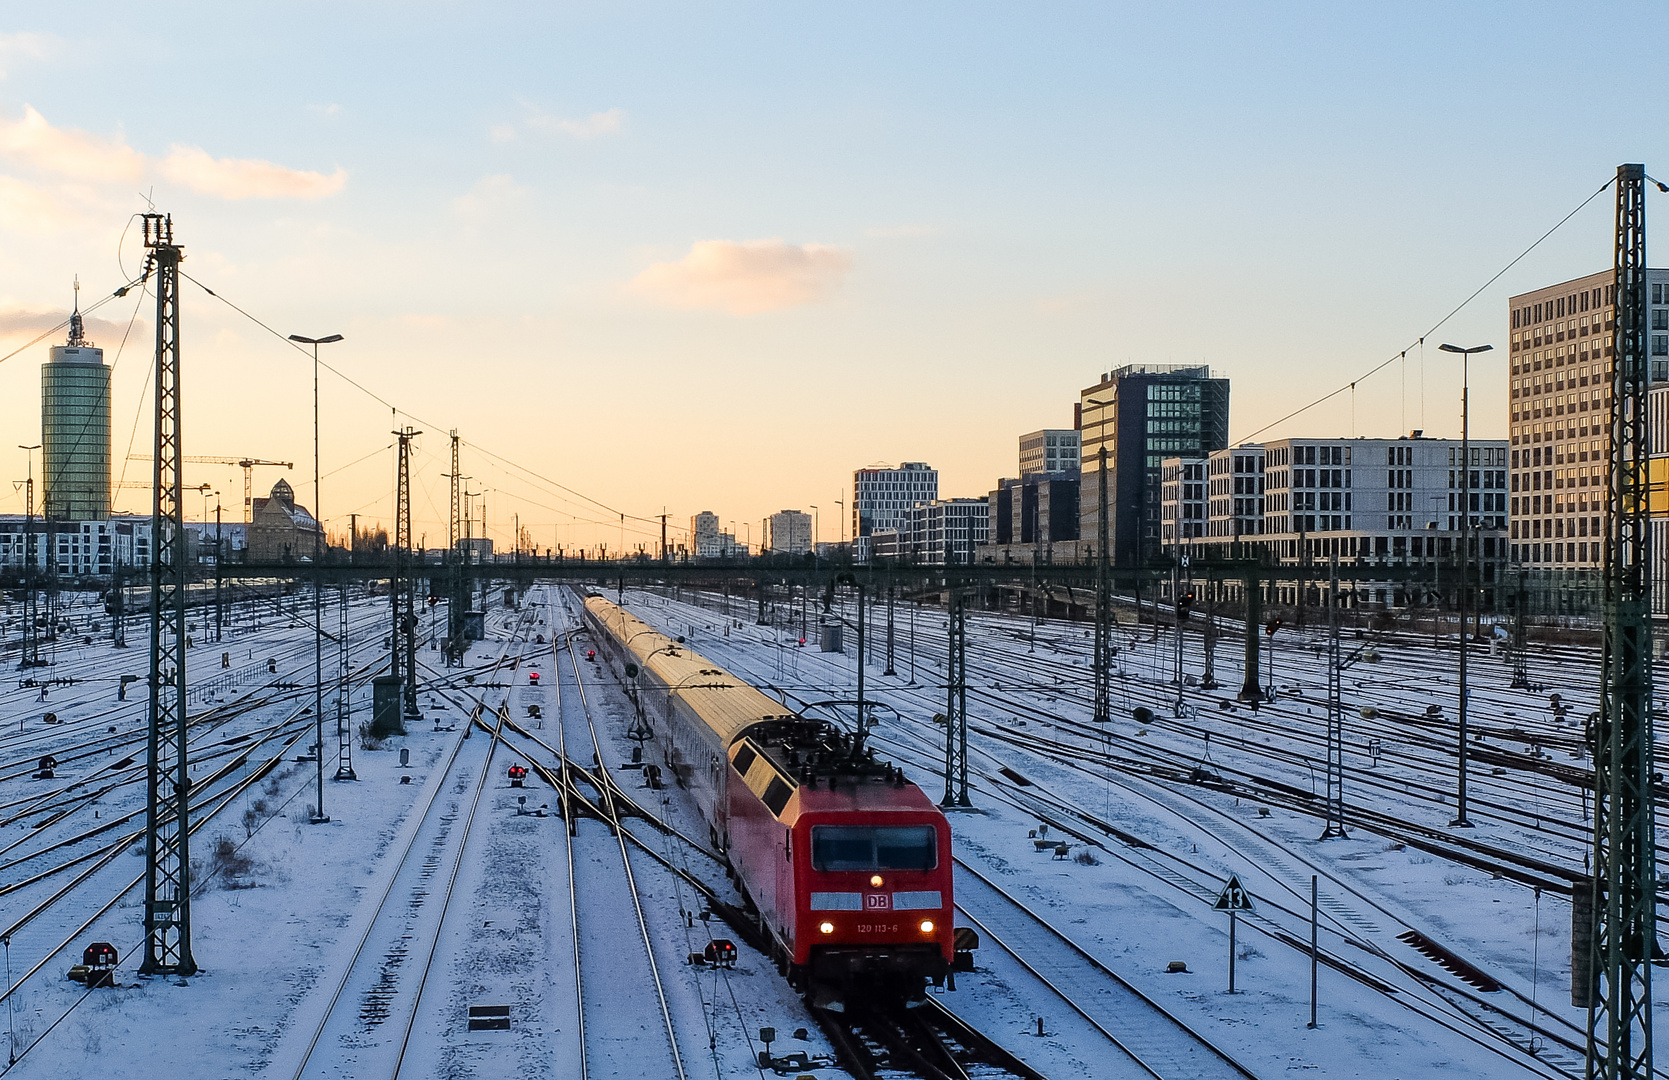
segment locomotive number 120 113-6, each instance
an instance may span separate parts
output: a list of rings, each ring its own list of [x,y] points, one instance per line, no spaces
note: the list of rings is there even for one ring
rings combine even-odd
[[[856,928],[859,933],[898,933],[900,929],[900,924],[858,924]]]

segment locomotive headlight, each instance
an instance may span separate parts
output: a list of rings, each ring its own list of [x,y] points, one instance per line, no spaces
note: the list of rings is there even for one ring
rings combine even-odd
[[[873,875],[870,880],[870,885],[875,888],[880,888],[884,883],[883,878],[879,875]]]
[[[923,920],[920,924],[920,930],[924,933],[931,933],[934,931],[935,925],[931,920]]]
[[[832,922],[824,921],[819,926],[820,932],[824,934],[832,934],[834,930],[834,925]]]

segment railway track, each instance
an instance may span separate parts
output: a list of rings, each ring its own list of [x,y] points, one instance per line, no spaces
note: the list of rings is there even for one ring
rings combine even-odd
[[[469,723],[461,724],[392,844],[375,903],[363,905],[346,937],[339,977],[310,996],[314,1011],[296,1019],[291,1037],[278,1050],[271,1068],[274,1075],[302,1077],[399,1075],[417,1034],[424,990],[439,947],[471,831],[476,819],[498,741],[496,734],[507,712],[508,690],[495,709],[484,694],[476,696]],[[502,644],[491,673],[514,670],[514,634]],[[492,714],[494,736],[472,742],[473,720]]]
[[[597,810],[609,834],[606,839],[590,829],[580,830],[577,817],[569,817],[570,829],[566,830],[570,904],[576,953],[576,1010],[581,1027],[582,1075],[641,1075],[644,1053],[664,1054],[666,1076],[686,1080],[686,1069],[667,994],[612,784],[598,781]],[[602,745],[585,687],[581,664],[570,637],[565,644],[574,694],[563,697],[559,711],[563,770],[571,785],[573,771],[566,743],[569,726],[575,726],[589,745],[596,769],[605,769]],[[639,991],[623,997],[617,989],[623,982]],[[633,948],[621,948],[626,940],[635,941]],[[647,1040],[656,1046],[653,1052],[643,1043]],[[607,988],[599,993],[599,979]]]
[[[1142,1073],[1155,1078],[1190,1077],[1200,1080],[1255,1080],[1255,1074],[1165,1009],[1035,913],[967,860],[957,857],[956,905],[980,932],[983,940],[1001,947],[1063,1003],[1126,1054]]]
[[[1514,1016],[1510,1011],[1466,993],[1465,989],[1443,986],[1434,991],[1462,1000],[1454,1007],[1464,1014],[1457,1017],[1444,1003],[1427,1001],[1414,1010],[1454,1030],[1466,1029],[1462,1033],[1481,1044],[1511,1055],[1508,1044],[1523,1047],[1523,1032],[1530,1030],[1551,1047],[1551,1054],[1544,1050],[1541,1065],[1552,1075],[1569,1075],[1570,1051],[1580,1057],[1580,1032],[1567,1028],[1557,1018],[1544,1015],[1539,1023],[1523,1013]],[[1082,808],[1056,798],[1041,799],[1036,785],[1017,775],[1005,776],[999,771],[1004,763],[996,760],[983,769],[986,794],[1011,803],[1044,821],[1065,824],[1069,833],[1099,846],[1102,840],[1135,840],[1140,845],[1146,845],[1119,828],[1100,821],[1086,828]],[[1018,745],[1041,758],[1066,764],[1103,783],[1107,775],[1086,764],[1081,747],[1070,747],[1071,753],[1062,755],[1060,746],[1051,746],[1047,740],[1034,740]],[[931,753],[937,740],[931,737],[901,748],[927,769],[938,767],[924,752]],[[1196,871],[1190,870],[1186,881],[1175,871],[1163,871],[1162,876],[1196,897],[1203,887]],[[1351,925],[1362,917],[1343,909],[1335,916],[1345,924],[1336,928],[1341,940],[1361,937],[1360,927]],[[1364,979],[1386,993],[1391,991],[1382,977],[1369,976],[1354,965],[1334,957],[1333,966]],[[1306,944],[1296,925],[1290,930],[1272,928],[1278,939],[1302,950]],[[873,691],[893,698],[910,692],[894,687],[878,687]],[[1138,852],[1148,861],[1156,857],[1183,863],[1168,852]],[[1403,973],[1418,979],[1427,979],[1431,976],[1402,964]],[[932,708],[935,702],[923,701],[899,715]],[[981,728],[979,733],[1000,737],[1009,733]],[[1308,861],[1304,856],[1288,856],[1299,866]],[[1568,1057],[1563,1068],[1555,1058],[1563,1051]],[[1286,913],[1293,923],[1302,924],[1297,912]],[[1164,789],[1169,793],[1176,791],[1179,785],[1171,784]],[[1117,851],[1123,844],[1112,844],[1112,850]],[[1358,941],[1350,940],[1350,944],[1361,947]],[[1516,1032],[1501,1029],[1516,1027]],[[1221,882],[1218,876],[1212,888]],[[1225,844],[1232,851],[1234,843]]]

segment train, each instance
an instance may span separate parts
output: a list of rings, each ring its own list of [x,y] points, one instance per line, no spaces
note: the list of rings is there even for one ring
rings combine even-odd
[[[841,1011],[848,1000],[920,999],[929,984],[943,986],[958,963],[953,917],[951,836],[945,814],[895,766],[877,758],[858,736],[829,721],[789,710],[779,702],[599,595],[585,599],[583,620],[603,658],[635,696],[649,760],[692,796],[709,828],[709,839],[726,863],[766,937],[779,972],[814,1006]]]

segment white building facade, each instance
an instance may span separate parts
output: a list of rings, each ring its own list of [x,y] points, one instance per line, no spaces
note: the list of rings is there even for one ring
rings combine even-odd
[[[855,470],[852,503],[852,538],[866,537],[878,530],[907,531],[910,511],[919,503],[929,503],[938,500],[938,473],[927,464],[920,462],[904,462],[898,468],[878,467]]]
[[[769,529],[766,547],[773,553],[794,555],[810,553],[811,548],[812,516],[800,510],[782,510],[770,516],[768,520]]]
[[[1044,429],[1019,436],[1018,477],[1042,473],[1078,473],[1081,467],[1081,433],[1073,429]]]

